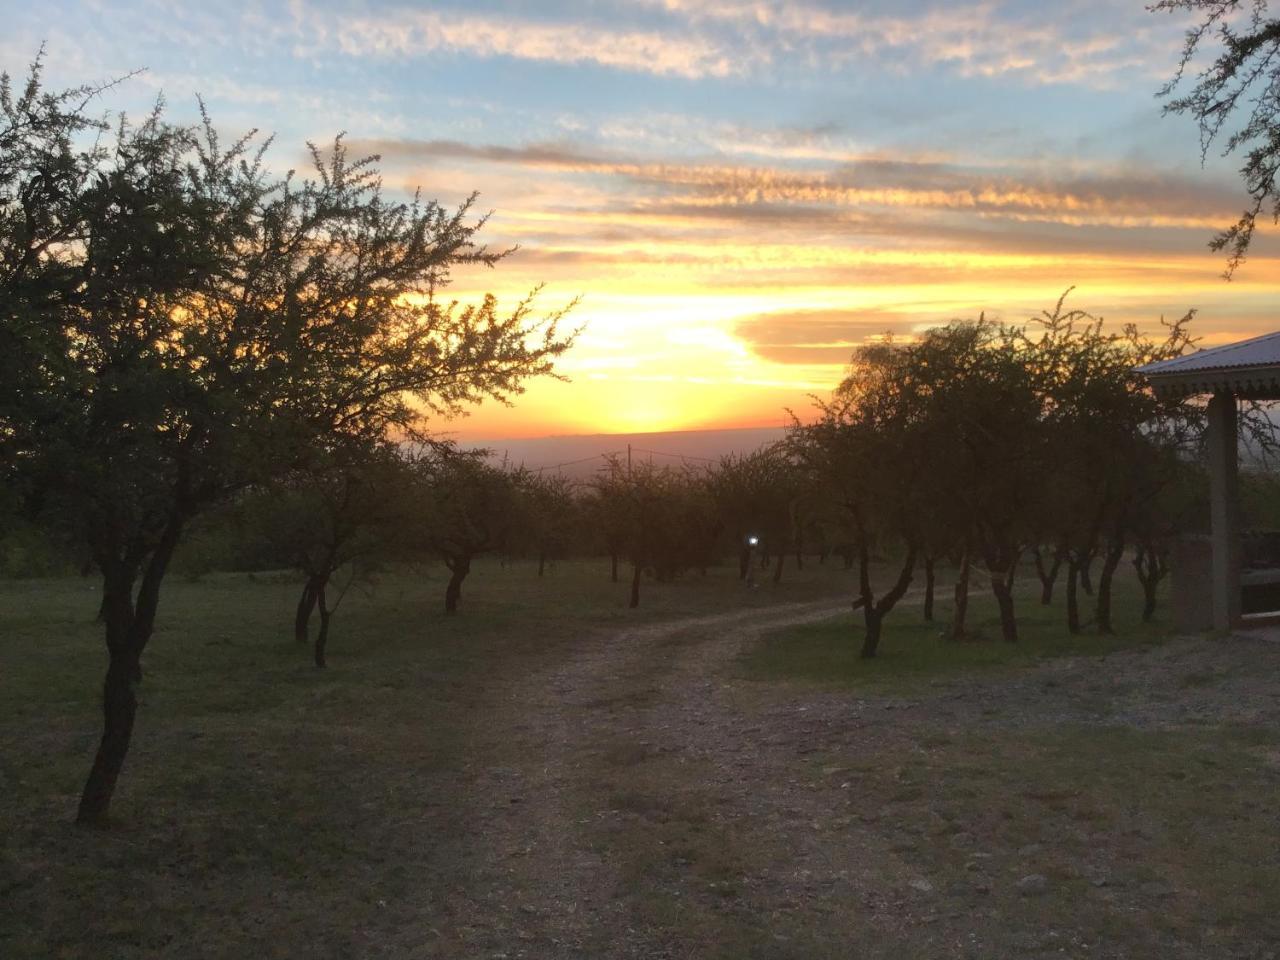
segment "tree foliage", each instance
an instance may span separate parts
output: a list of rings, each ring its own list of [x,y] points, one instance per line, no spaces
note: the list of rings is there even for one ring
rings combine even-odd
[[[548,564],[564,558],[570,550],[579,531],[580,512],[576,486],[573,481],[558,473],[537,474],[528,473],[523,484],[524,509],[523,542],[537,557],[539,577],[543,576]]]
[[[80,806],[82,821],[104,815],[131,735],[143,651],[153,630],[161,583],[185,526],[212,502],[307,464],[314,452],[348,442],[375,443],[394,431],[411,432],[425,411],[449,413],[485,397],[506,400],[530,376],[546,375],[573,338],[558,331],[559,311],[537,318],[528,299],[504,314],[492,296],[470,306],[440,299],[454,268],[493,264],[502,258],[476,241],[485,220],[472,216],[473,199],[452,210],[418,197],[402,202],[384,194],[373,158],[351,158],[339,138],[327,154],[312,146],[313,175],[274,177],[264,161],[269,142],[252,134],[223,145],[207,115],[195,126],[169,122],[160,104],[138,124],[122,118],[109,129],[84,113],[90,91],[43,92],[37,63],[19,95],[6,74],[0,85],[0,343],[7,374],[0,395],[0,462],[34,494],[46,519],[86,544],[103,576],[109,668],[104,687],[104,737]]]
[[[281,557],[303,577],[303,588],[295,611],[294,634],[299,644],[308,644],[311,616],[317,612],[321,620],[312,650],[316,667],[325,667],[331,617],[354,580],[370,574],[378,564],[408,551],[405,534],[414,506],[413,476],[398,447],[385,441],[377,443],[350,442],[320,453],[304,468],[292,470],[260,488],[241,509],[268,554]],[[331,605],[333,577],[345,569],[347,576]]]
[[[690,568],[705,568],[716,558],[721,530],[709,481],[701,472],[657,466],[645,461],[630,465],[613,456],[593,481],[595,510],[606,528],[615,534],[617,554],[631,562],[632,572],[629,606],[639,607],[642,576],[647,571],[660,581],[671,580]]]
[[[418,522],[414,536],[445,564],[450,573],[444,597],[445,613],[457,614],[463,584],[476,557],[505,549],[517,538],[522,527],[527,525],[527,472],[488,463],[489,452],[485,450],[459,450],[449,445],[436,445],[415,461],[419,484],[415,497]]]
[[[1159,92],[1166,99],[1165,112],[1190,115],[1199,127],[1202,160],[1217,142],[1225,155],[1243,153],[1244,161],[1240,171],[1249,201],[1237,222],[1221,231],[1209,244],[1214,251],[1227,251],[1226,274],[1229,278],[1245,259],[1261,215],[1280,220],[1280,96],[1280,19],[1270,15],[1268,0],[1159,0],[1148,7],[1154,12],[1192,12],[1199,20],[1187,33],[1182,53],[1173,77]],[[1197,70],[1202,54],[1205,62]]]
[[[999,608],[1002,638],[1013,643],[1019,638],[1012,585],[1021,560],[1028,550],[1068,559],[1068,622],[1073,631],[1081,628],[1076,592],[1083,571],[1096,554],[1103,559],[1094,617],[1098,631],[1110,632],[1110,583],[1126,549],[1136,543],[1143,554],[1142,574],[1158,582],[1163,570],[1147,562],[1166,554],[1169,530],[1154,523],[1146,505],[1176,483],[1202,429],[1200,409],[1184,401],[1161,400],[1150,391],[1134,367],[1180,354],[1191,345],[1188,313],[1153,340],[1131,325],[1109,331],[1098,317],[1065,306],[1065,295],[1054,307],[1022,326],[986,320],[957,321],[926,331],[913,341],[876,343],[856,352],[848,375],[812,424],[794,424],[790,439],[800,458],[848,518],[858,562],[858,603],[865,621],[863,656],[875,656],[883,620],[912,583],[918,558],[949,554],[959,562],[950,637],[964,640],[971,570],[985,574]],[[877,546],[898,556],[896,572],[877,590],[872,561]],[[927,564],[926,588],[932,590],[932,571]]]
[[[922,503],[925,446],[920,431],[924,422],[919,413],[919,397],[906,375],[912,354],[896,343],[880,343],[861,348],[855,353],[847,376],[835,391],[831,402],[818,402],[818,419],[810,424],[793,423],[789,444],[795,455],[848,518],[857,558],[857,607],[862,610],[865,628],[862,657],[876,656],[884,617],[901,599],[912,582],[925,526],[918,510]],[[873,546],[892,541],[902,547],[902,560],[888,589],[876,591],[872,572]]]
[[[786,553],[796,537],[800,474],[783,444],[771,444],[751,453],[725,455],[708,473],[707,482],[722,527],[738,555],[740,579],[747,579],[747,565],[752,554],[747,538],[756,537],[762,553],[774,555],[779,577]]]

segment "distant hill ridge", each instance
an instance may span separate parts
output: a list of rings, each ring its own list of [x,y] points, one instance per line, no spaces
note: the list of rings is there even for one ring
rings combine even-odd
[[[490,449],[494,460],[500,461],[505,457],[511,464],[545,472],[558,472],[573,478],[593,476],[604,464],[606,455],[615,454],[625,459],[630,444],[633,459],[678,466],[684,463],[692,465],[714,463],[725,455],[750,453],[785,436],[785,428],[773,427],[615,434],[571,435],[467,442],[464,447]]]

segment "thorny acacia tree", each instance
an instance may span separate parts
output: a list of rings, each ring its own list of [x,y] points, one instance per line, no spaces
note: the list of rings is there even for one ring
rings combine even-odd
[[[1153,340],[1131,325],[1108,330],[1100,317],[1065,307],[1066,292],[1052,311],[1045,311],[1024,334],[1026,358],[1041,396],[1041,420],[1054,457],[1040,484],[1047,494],[1042,529],[1050,530],[1052,549],[1067,565],[1066,603],[1069,631],[1081,630],[1077,596],[1082,574],[1096,555],[1103,559],[1095,596],[1095,623],[1099,632],[1111,633],[1111,583],[1130,541],[1137,512],[1177,477],[1177,459],[1191,451],[1202,432],[1202,410],[1182,399],[1168,400],[1157,397],[1134,368],[1143,364],[1179,356],[1194,344],[1189,331],[1194,311],[1175,321],[1163,323],[1164,336]]]
[[[529,473],[522,485],[525,520],[522,533],[524,542],[537,556],[539,578],[544,575],[548,562],[553,563],[564,558],[569,549],[579,525],[579,505],[575,482],[559,473]]]
[[[1198,123],[1203,161],[1215,142],[1222,144],[1224,156],[1243,151],[1244,163],[1240,172],[1250,201],[1237,222],[1217,235],[1209,244],[1214,251],[1227,251],[1226,275],[1230,277],[1246,257],[1260,214],[1280,220],[1280,95],[1280,19],[1270,15],[1268,0],[1159,0],[1147,8],[1154,12],[1193,12],[1199,20],[1187,33],[1182,54],[1173,77],[1160,91],[1167,113],[1189,114]],[[1213,47],[1213,59],[1196,74],[1185,93],[1178,93],[1198,55]]]
[[[980,318],[976,321],[956,321],[926,332],[917,343],[894,346],[894,368],[888,379],[903,408],[901,415],[913,439],[908,449],[921,462],[914,467],[913,498],[907,507],[918,531],[916,540],[922,549],[954,554],[960,564],[950,637],[964,639],[970,575],[975,558],[985,569],[1000,612],[1002,634],[1009,642],[1018,639],[1011,583],[1038,498],[1037,483],[1043,462],[1044,442],[1037,421],[1038,405],[1030,372],[1019,353],[1018,331]]]
[[[753,535],[763,539],[766,548],[776,553],[779,575],[788,544],[793,537],[795,488],[797,484],[797,472],[782,444],[772,444],[748,454],[731,454],[723,457],[708,473],[707,480],[720,520],[738,555],[739,579],[746,579],[752,551],[747,538]]]
[[[592,483],[604,522],[619,532],[618,552],[633,564],[628,607],[639,607],[642,576],[647,569],[659,581],[669,581],[691,567],[705,568],[714,559],[721,529],[712,494],[705,476],[701,472],[660,467],[644,461],[630,465],[611,455]]]
[[[613,583],[619,582],[619,563],[628,538],[629,518],[619,487],[622,475],[614,471],[603,470],[589,484],[581,501],[581,506],[585,520],[597,543],[610,557],[610,578]]]
[[[445,613],[457,614],[463,586],[475,557],[507,548],[525,525],[527,504],[524,493],[529,475],[521,470],[513,470],[487,463],[488,450],[459,450],[450,446],[439,445],[415,462],[420,482],[416,498],[421,539],[431,552],[443,561],[450,573],[444,596]]]
[[[919,433],[918,398],[904,375],[909,354],[896,344],[876,344],[856,351],[848,375],[828,402],[818,402],[819,417],[811,424],[792,423],[787,445],[810,474],[813,483],[829,491],[828,496],[845,512],[851,527],[857,559],[858,599],[866,627],[860,656],[871,659],[877,653],[884,618],[904,596],[913,579],[921,542],[925,446]],[[877,594],[872,575],[872,542],[896,542],[902,546],[902,559],[889,587]]]
[[[15,378],[0,397],[3,462],[41,492],[44,514],[87,545],[102,575],[108,664],[103,697],[104,732],[81,798],[78,820],[92,823],[105,817],[132,735],[143,652],[153,631],[163,577],[185,527],[206,505],[303,462],[315,446],[412,430],[423,408],[447,412],[486,396],[505,399],[528,377],[550,373],[553,360],[572,340],[557,331],[558,314],[536,319],[527,300],[505,315],[491,296],[469,307],[439,300],[453,268],[465,264],[492,265],[503,256],[477,245],[470,199],[455,211],[418,198],[402,203],[384,196],[373,158],[350,159],[339,138],[328,157],[313,147],[314,178],[272,177],[251,135],[224,147],[207,117],[196,128],[168,123],[159,105],[142,123],[103,130],[84,116],[84,92],[42,93],[37,62],[21,95],[13,96],[7,75],[0,84],[0,349]],[[82,134],[97,126],[102,137],[86,141]]]
[[[0,466],[9,496],[31,478],[19,467],[25,458],[23,428],[27,422],[44,423],[56,417],[55,401],[41,392],[46,377],[55,372],[45,368],[44,360],[61,352],[61,331],[45,319],[57,310],[75,278],[53,252],[83,243],[83,222],[79,208],[86,185],[85,168],[106,158],[102,147],[79,148],[76,142],[106,132],[106,124],[88,115],[89,105],[103,92],[102,88],[81,87],[58,92],[45,91],[41,84],[42,61],[37,57],[24,83],[16,86],[8,73],[0,73],[0,317]]]
[[[302,575],[303,585],[295,611],[294,632],[298,644],[309,644],[311,615],[319,613],[319,626],[311,648],[315,665],[324,668],[332,615],[357,577],[370,572],[378,562],[409,546],[402,538],[411,514],[413,488],[411,471],[396,445],[385,441],[374,443],[346,443],[313,457],[309,463],[280,477],[244,505],[244,513],[275,556],[282,557]],[[330,588],[335,575],[345,568],[349,575],[335,593]]]

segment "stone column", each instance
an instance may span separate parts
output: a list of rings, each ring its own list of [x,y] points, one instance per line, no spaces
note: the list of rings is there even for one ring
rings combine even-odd
[[[1207,407],[1212,536],[1212,600],[1214,629],[1227,632],[1239,623],[1241,608],[1240,560],[1241,550],[1238,491],[1237,406],[1235,394],[1228,392],[1218,392],[1212,397]]]

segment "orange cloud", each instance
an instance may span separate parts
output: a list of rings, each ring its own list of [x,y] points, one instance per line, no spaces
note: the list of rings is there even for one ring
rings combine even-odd
[[[828,171],[810,172],[777,167],[678,162],[648,162],[607,155],[566,143],[540,143],[517,147],[469,144],[450,140],[380,140],[351,141],[353,151],[378,154],[387,162],[463,159],[609,177],[658,190],[657,195],[627,201],[634,211],[660,216],[669,211],[681,217],[703,207],[718,215],[733,216],[735,210],[784,205],[803,208],[914,209],[961,212],[1018,219],[1035,219],[1073,225],[1099,225],[1121,227],[1173,227],[1211,230],[1230,220],[1239,202],[1238,194],[1213,182],[1158,173],[1141,177],[1129,173],[1055,176],[1043,172],[991,171],[956,164],[870,158],[840,165]]]
[[[740,319],[734,325],[734,333],[750,346],[751,350],[762,359],[781,364],[847,365],[854,350],[861,344],[886,334],[909,335],[921,325],[917,316],[884,310],[811,310],[765,313]]]

